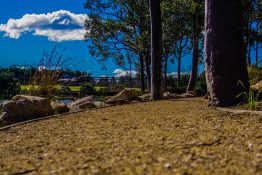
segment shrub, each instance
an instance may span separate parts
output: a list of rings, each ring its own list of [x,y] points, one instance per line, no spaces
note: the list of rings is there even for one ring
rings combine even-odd
[[[92,84],[88,83],[85,83],[81,85],[80,89],[80,93],[83,94],[91,94],[95,92],[95,89]]]
[[[57,86],[59,83],[58,81],[60,77],[63,72],[62,70],[66,64],[69,60],[70,59],[67,59],[63,58],[63,53],[59,54],[57,50],[57,49],[56,45],[51,52],[44,52],[41,60],[37,70],[29,83],[30,84],[28,93],[31,95],[36,95],[43,96],[47,98],[51,99],[57,91]]]
[[[13,97],[11,96],[14,96],[20,93],[20,85],[17,80],[11,77],[1,77],[0,80],[0,86],[1,84],[0,89],[1,99],[9,99]]]

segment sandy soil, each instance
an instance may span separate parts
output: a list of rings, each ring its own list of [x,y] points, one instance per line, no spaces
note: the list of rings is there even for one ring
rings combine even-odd
[[[196,174],[215,174],[219,175],[232,174],[262,175],[262,116],[256,115],[238,115],[207,108],[207,102],[199,98],[183,100],[140,103],[95,110],[37,122],[15,127],[5,131],[0,131],[0,174],[92,174],[96,175],[135,174],[179,174],[183,175]]]

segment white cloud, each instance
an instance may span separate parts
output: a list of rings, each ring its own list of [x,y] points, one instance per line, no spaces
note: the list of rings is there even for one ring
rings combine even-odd
[[[56,42],[75,40],[83,40],[85,34],[84,21],[89,17],[85,14],[75,14],[65,10],[61,10],[55,12],[44,14],[25,14],[22,18],[18,19],[9,19],[6,24],[0,24],[0,32],[5,32],[4,37],[15,38],[13,39],[18,39],[23,33],[30,32],[37,36],[46,36],[51,41],[58,41]]]
[[[122,77],[129,76],[131,74],[132,77],[136,77],[138,74],[138,72],[133,70],[132,69],[130,73],[130,71],[126,71],[121,69],[116,69],[112,72],[116,75],[113,77]]]

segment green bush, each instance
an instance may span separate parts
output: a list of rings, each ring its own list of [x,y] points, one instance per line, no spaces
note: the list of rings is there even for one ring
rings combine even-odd
[[[20,93],[20,86],[19,82],[15,79],[11,77],[1,77],[0,80],[0,95],[2,99],[9,99],[13,97],[11,96],[14,96]]]
[[[95,92],[95,90],[94,86],[91,86],[93,85],[89,83],[85,83],[81,85],[80,89],[80,93],[83,94],[91,94]]]

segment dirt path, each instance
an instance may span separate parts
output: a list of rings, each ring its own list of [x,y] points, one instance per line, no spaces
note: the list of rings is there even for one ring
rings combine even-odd
[[[31,123],[0,132],[0,174],[93,174],[97,175],[116,174],[179,174],[183,175],[192,174],[247,174],[262,175],[262,116],[256,115],[238,115],[215,110],[207,107],[207,102],[199,98],[174,101],[165,101],[142,103],[113,107],[70,115],[66,117],[57,118]]]

